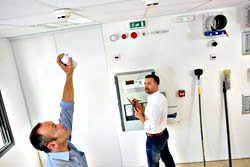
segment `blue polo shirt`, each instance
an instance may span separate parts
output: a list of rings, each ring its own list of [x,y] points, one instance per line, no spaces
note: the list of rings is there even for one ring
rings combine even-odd
[[[69,151],[65,152],[54,152],[46,153],[46,158],[45,167],[88,167],[84,152],[79,151],[71,142],[71,134],[68,140],[68,145]],[[61,107],[61,111],[59,121],[60,123],[64,124],[64,126],[72,132],[73,110],[74,112],[74,102],[67,102],[61,101],[60,105]]]

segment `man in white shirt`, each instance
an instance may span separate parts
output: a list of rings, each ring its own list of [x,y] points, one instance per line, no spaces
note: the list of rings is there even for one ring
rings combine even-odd
[[[147,135],[146,146],[147,159],[149,167],[159,167],[159,163],[160,157],[164,163],[166,167],[175,167],[175,163],[171,154],[168,147],[168,141],[169,135],[167,129],[167,119],[168,105],[167,100],[164,95],[159,92],[158,89],[160,82],[160,80],[158,76],[152,74],[145,76],[144,86],[145,92],[150,95],[147,98],[147,104],[146,109],[139,103],[137,99],[133,99],[133,103],[135,107],[135,117],[139,119],[144,125],[145,130]]]

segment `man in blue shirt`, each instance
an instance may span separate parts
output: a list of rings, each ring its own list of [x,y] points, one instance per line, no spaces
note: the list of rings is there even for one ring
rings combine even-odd
[[[45,167],[88,167],[87,162],[84,153],[78,150],[71,142],[72,122],[73,118],[74,100],[73,75],[74,68],[72,58],[73,57],[69,58],[69,66],[62,63],[61,59],[64,54],[60,54],[57,58],[57,62],[66,75],[66,81],[64,87],[63,95],[62,100],[60,104],[61,108],[61,111],[59,120],[59,124],[55,124],[54,122],[50,121],[39,123],[35,126],[31,132],[30,137],[30,141],[33,146],[37,149],[46,152],[46,158]]]

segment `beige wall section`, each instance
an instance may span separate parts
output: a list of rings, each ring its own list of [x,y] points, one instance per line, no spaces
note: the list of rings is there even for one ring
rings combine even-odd
[[[27,110],[24,99],[23,94],[18,75],[15,63],[11,46],[9,40],[0,38],[0,48],[1,52],[0,57],[0,65],[1,69],[0,72],[0,89],[1,89],[4,102],[11,128],[14,136],[15,144],[6,154],[1,157],[0,162],[0,167],[41,167],[37,151],[33,148],[29,142],[29,138],[28,138],[31,128]]]

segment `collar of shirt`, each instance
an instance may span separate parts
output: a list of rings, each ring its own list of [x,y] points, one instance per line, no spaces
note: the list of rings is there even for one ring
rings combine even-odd
[[[49,152],[51,153],[47,153],[50,158],[55,159],[67,161],[69,161],[69,152]]]
[[[147,99],[148,101],[153,98],[155,97],[153,96],[157,96],[158,93],[159,95],[159,91],[157,91],[153,93],[149,95],[148,95]]]

